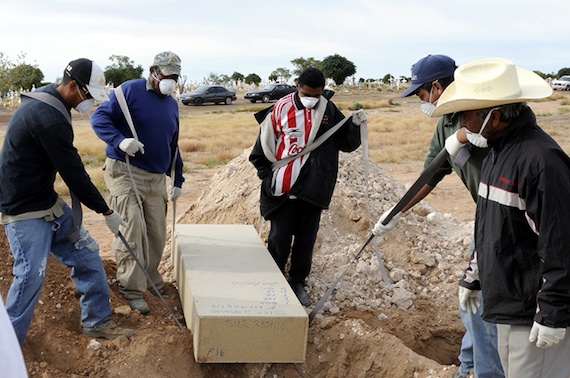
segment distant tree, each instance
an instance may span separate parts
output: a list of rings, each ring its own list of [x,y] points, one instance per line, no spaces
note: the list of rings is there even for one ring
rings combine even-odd
[[[534,70],[536,71],[532,71],[535,73],[541,77],[541,78],[545,79],[549,76],[552,76],[548,74],[546,74],[538,70]]]
[[[9,71],[9,80],[11,84],[14,89],[18,89],[22,88],[25,90],[31,90],[33,86],[40,87],[42,82],[44,78],[42,71],[38,68],[28,64],[20,64],[15,67]]]
[[[262,81],[261,77],[254,73],[252,73],[248,75],[244,78],[246,84],[253,84],[257,85]]]
[[[287,82],[291,76],[291,72],[287,69],[282,67],[276,69],[270,74],[269,79],[271,81],[278,81]]]
[[[296,67],[293,71],[293,74],[298,77],[304,70],[310,67],[313,67],[320,68],[320,61],[317,60],[312,57],[306,59],[302,57],[300,57],[289,61]]]
[[[356,67],[353,62],[338,54],[334,54],[323,59],[323,60],[320,64],[320,68],[325,76],[325,77],[330,78],[338,85],[342,85],[347,77],[354,75],[356,72]]]
[[[203,79],[203,82],[208,85],[215,85],[220,83],[220,75],[219,75],[216,73],[210,72],[208,76]]]
[[[244,79],[244,75],[238,72],[235,72],[231,75],[231,79],[235,82],[243,81]]]
[[[570,75],[570,68],[561,68],[558,72],[557,74],[557,78],[561,78],[559,77],[566,75]]]
[[[382,78],[382,82],[387,84],[388,83],[390,82],[390,78],[393,76],[389,73],[387,74]]]
[[[142,65],[134,66],[134,61],[130,60],[129,57],[120,55],[111,55],[109,59],[112,63],[111,65],[106,67],[104,73],[107,83],[111,83],[115,86],[117,86],[128,80],[137,79],[142,78],[143,69]]]
[[[221,74],[219,78],[219,82],[215,84],[225,84],[230,83],[231,79],[228,75],[224,74]]]
[[[14,63],[10,61],[4,53],[0,52],[0,92],[5,93],[11,88],[9,80],[9,74],[10,70],[14,67]]]

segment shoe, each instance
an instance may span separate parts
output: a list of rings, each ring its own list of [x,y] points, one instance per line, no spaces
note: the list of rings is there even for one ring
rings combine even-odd
[[[160,298],[161,297],[165,300],[167,300],[169,298],[167,293],[166,292],[164,288],[162,288],[157,291],[161,294],[159,296],[156,291],[153,289],[149,289],[150,292],[155,296]]]
[[[132,310],[136,310],[140,312],[143,315],[147,315],[150,311],[150,310],[147,303],[146,302],[143,298],[135,298],[128,301]]]
[[[306,307],[310,305],[310,301],[308,296],[305,290],[304,285],[303,283],[292,283],[290,285],[301,304]]]
[[[94,338],[103,338],[111,340],[116,338],[120,336],[125,336],[129,339],[136,333],[132,330],[127,328],[123,328],[117,325],[114,321],[111,321],[103,327],[99,329],[92,328],[88,328],[84,327],[82,331],[83,335],[88,336]]]

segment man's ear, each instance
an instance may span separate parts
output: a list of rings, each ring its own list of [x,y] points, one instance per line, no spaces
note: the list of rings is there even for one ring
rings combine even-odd
[[[439,97],[442,93],[443,93],[444,89],[442,85],[438,81],[434,81],[432,84],[433,89],[434,87],[434,93],[436,90]]]
[[[501,113],[497,110],[492,110],[492,114],[491,114],[489,122],[493,128],[494,129],[496,129],[500,123],[501,121]]]

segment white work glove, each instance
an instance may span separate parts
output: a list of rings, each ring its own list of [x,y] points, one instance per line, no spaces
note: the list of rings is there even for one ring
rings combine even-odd
[[[105,215],[105,220],[108,227],[113,233],[115,235],[117,235],[119,231],[119,226],[127,227],[129,225],[127,225],[119,214],[119,213],[113,210],[111,214],[107,215]]]
[[[546,348],[551,347],[559,343],[565,336],[566,328],[553,328],[542,325],[534,321],[529,337],[529,342],[534,343],[536,340],[536,346],[540,348]]]
[[[125,138],[124,140],[120,142],[119,147],[119,148],[127,154],[132,157],[134,157],[136,153],[140,151],[142,155],[143,153],[144,155],[144,145],[140,142],[133,138]]]
[[[180,197],[181,193],[181,188],[177,187],[178,186],[173,186],[171,190],[169,198],[171,201],[175,201],[176,200]]]
[[[394,207],[395,206],[393,206],[382,215],[379,220],[374,227],[372,232],[375,236],[379,236],[386,232],[391,231],[395,226],[398,221],[401,217],[403,212],[399,212],[395,215],[393,217],[386,225],[382,224],[382,223],[387,217]]]
[[[462,143],[458,141],[457,136],[458,131],[456,131],[456,132],[447,138],[446,137],[445,144],[445,148],[448,152],[451,157],[455,157],[459,151],[466,143]]]
[[[352,123],[357,126],[359,126],[363,123],[367,122],[367,116],[364,110],[363,109],[359,109],[352,113]]]
[[[479,294],[480,290],[471,290],[462,286],[459,286],[458,296],[461,309],[465,312],[471,312],[472,314],[476,314],[477,310],[480,305]]]

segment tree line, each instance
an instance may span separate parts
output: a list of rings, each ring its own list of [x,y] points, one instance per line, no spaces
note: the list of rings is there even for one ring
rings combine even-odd
[[[338,54],[334,54],[317,61],[314,57],[305,58],[301,57],[290,60],[294,68],[293,70],[283,67],[279,67],[272,71],[267,79],[272,82],[287,82],[293,77],[299,76],[302,71],[309,67],[315,67],[320,69],[327,79],[331,79],[337,85],[342,85],[348,77],[353,76],[356,72],[356,67],[353,62]],[[14,63],[4,53],[0,52],[0,93],[5,93],[10,90],[29,90],[45,85],[43,71],[35,64],[26,63],[26,54],[21,52]],[[108,84],[116,86],[127,80],[141,78],[144,71],[142,65],[137,65],[129,57],[121,55],[110,55],[111,64],[105,68],[104,72]],[[240,82],[258,85],[262,82],[262,78],[254,72],[245,76],[237,71],[231,75],[212,73],[202,79],[204,84],[215,84],[236,83]],[[544,78],[558,78],[564,75],[570,75],[570,68],[562,68],[556,73],[546,74],[539,71],[533,71]],[[183,75],[180,79],[180,87],[185,89],[187,77]],[[386,82],[392,75],[387,73],[380,81]],[[359,78],[358,83],[373,81],[376,79],[367,79]]]

